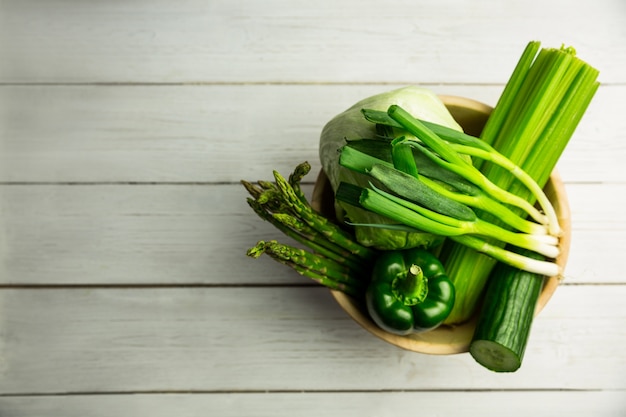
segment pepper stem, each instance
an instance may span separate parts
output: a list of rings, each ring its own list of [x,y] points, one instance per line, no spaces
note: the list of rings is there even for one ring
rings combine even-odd
[[[428,294],[428,279],[423,273],[423,269],[414,263],[405,274],[400,274],[393,280],[392,285],[393,291],[398,300],[407,306],[412,306],[423,302],[426,298]]]

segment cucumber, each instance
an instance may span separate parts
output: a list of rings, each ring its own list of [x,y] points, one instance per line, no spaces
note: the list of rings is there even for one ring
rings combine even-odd
[[[469,349],[471,356],[480,364],[493,372],[513,372],[520,368],[528,340],[537,302],[544,282],[544,276],[524,271],[500,263],[494,270],[491,276],[487,287],[483,304]],[[527,256],[539,257],[535,254],[528,251]]]

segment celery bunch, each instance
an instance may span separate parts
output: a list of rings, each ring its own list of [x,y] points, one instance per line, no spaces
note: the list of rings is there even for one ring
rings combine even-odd
[[[541,187],[545,185],[599,86],[597,70],[577,57],[574,48],[541,48],[540,42],[530,42],[518,62],[480,136],[482,140],[521,168]],[[447,242],[442,255],[445,267],[457,290],[457,303],[447,320],[448,324],[460,323],[472,316],[488,279],[496,263],[494,259],[456,242]],[[473,164],[494,184],[532,203],[536,201],[531,192],[519,182],[514,180],[502,167],[490,161],[476,159]],[[480,211],[476,214],[483,219],[497,223],[499,219],[489,212]],[[498,241],[493,245],[502,245]]]

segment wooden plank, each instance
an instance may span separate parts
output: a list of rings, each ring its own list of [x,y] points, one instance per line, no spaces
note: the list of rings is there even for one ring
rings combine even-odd
[[[276,239],[288,243],[294,243],[254,214],[246,203],[247,194],[242,186],[236,185],[6,185],[0,187],[0,283],[7,285],[81,284],[88,285],[141,284],[254,284],[312,284],[308,280],[266,257],[256,260],[245,257],[245,252],[258,241]],[[626,194],[626,184],[569,184],[567,189],[573,218],[573,232],[571,252],[565,276],[568,283],[626,283],[620,264],[616,262],[626,244],[626,225],[619,206],[613,203],[614,196]],[[312,187],[307,185],[304,190],[310,195]]]
[[[283,287],[269,288],[51,289],[0,289],[0,306],[2,310],[0,388],[1,395],[23,394],[191,391],[312,391],[443,390],[509,390],[625,390],[626,356],[622,347],[626,341],[626,333],[619,330],[626,319],[626,286],[588,286],[563,286],[535,321],[522,368],[514,374],[497,375],[476,364],[469,354],[449,356],[432,356],[408,352],[387,344],[372,336],[345,315],[324,289]]]
[[[230,185],[222,186],[164,185],[36,186],[27,185],[0,187],[0,199],[2,209],[0,243],[0,281],[5,284],[123,284],[177,284],[310,283],[286,268],[278,268],[269,260],[255,262],[244,254],[261,239],[281,239],[283,235],[267,223],[258,218],[246,203],[247,191],[241,186]]]
[[[512,391],[469,392],[457,391],[421,392],[353,392],[225,393],[101,395],[0,397],[0,407],[5,417],[27,417],[36,416],[57,417],[102,417],[132,415],[149,415],[153,417],[216,415],[223,417],[255,416],[260,417],[290,417],[296,413],[300,417],[314,417],[332,415],[348,417],[378,416],[382,417],[404,415],[408,409],[418,410],[422,413],[469,416],[490,415],[495,410],[506,410],[506,417],[549,417],[566,414],[571,417],[621,417],[626,409],[624,391]]]
[[[237,182],[241,179],[268,179],[273,169],[289,173],[297,163],[308,159],[316,173],[320,167],[318,151],[319,135],[326,122],[362,98],[396,88],[400,85],[271,85],[218,86],[0,86],[0,118],[3,122],[0,131],[0,182]],[[558,165],[563,178],[569,182],[626,181],[626,173],[621,162],[626,151],[624,137],[626,121],[620,114],[625,105],[626,86],[602,86]],[[437,93],[465,96],[493,105],[501,92],[501,86],[429,86]]]
[[[0,82],[141,82],[169,83],[174,82],[372,82],[489,83],[505,81],[528,41],[537,39],[552,47],[560,47],[562,43],[575,46],[582,57],[602,69],[605,83],[624,82],[625,51],[623,47],[626,37],[623,31],[623,2],[619,0],[600,0],[571,7],[567,2],[532,0],[501,2],[468,2],[460,0],[422,3],[395,0],[386,2],[384,10],[373,0],[341,2],[323,0],[316,2],[273,0],[260,3],[253,0],[236,2],[188,0],[174,3],[149,1],[81,3],[65,0],[28,2],[3,1],[0,40]]]

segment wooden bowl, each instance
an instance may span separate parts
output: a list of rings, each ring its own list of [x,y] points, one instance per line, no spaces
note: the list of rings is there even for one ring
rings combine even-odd
[[[468,352],[475,327],[477,316],[464,323],[453,326],[443,325],[429,332],[400,336],[383,331],[370,319],[363,300],[358,300],[338,291],[331,291],[332,295],[340,306],[359,324],[374,335],[389,343],[410,351],[439,355],[454,354]],[[555,208],[563,234],[559,242],[560,254],[556,261],[564,271],[570,249],[571,233],[571,223],[569,205],[563,182],[555,169],[544,189]],[[478,136],[492,110],[490,106],[467,98],[452,96],[441,96],[442,100],[452,115],[463,128],[466,133]],[[335,218],[334,207],[334,194],[328,179],[322,170],[318,176],[313,192],[311,203],[314,208],[330,218]],[[536,307],[536,316],[543,309],[560,283],[562,276],[547,277]]]

